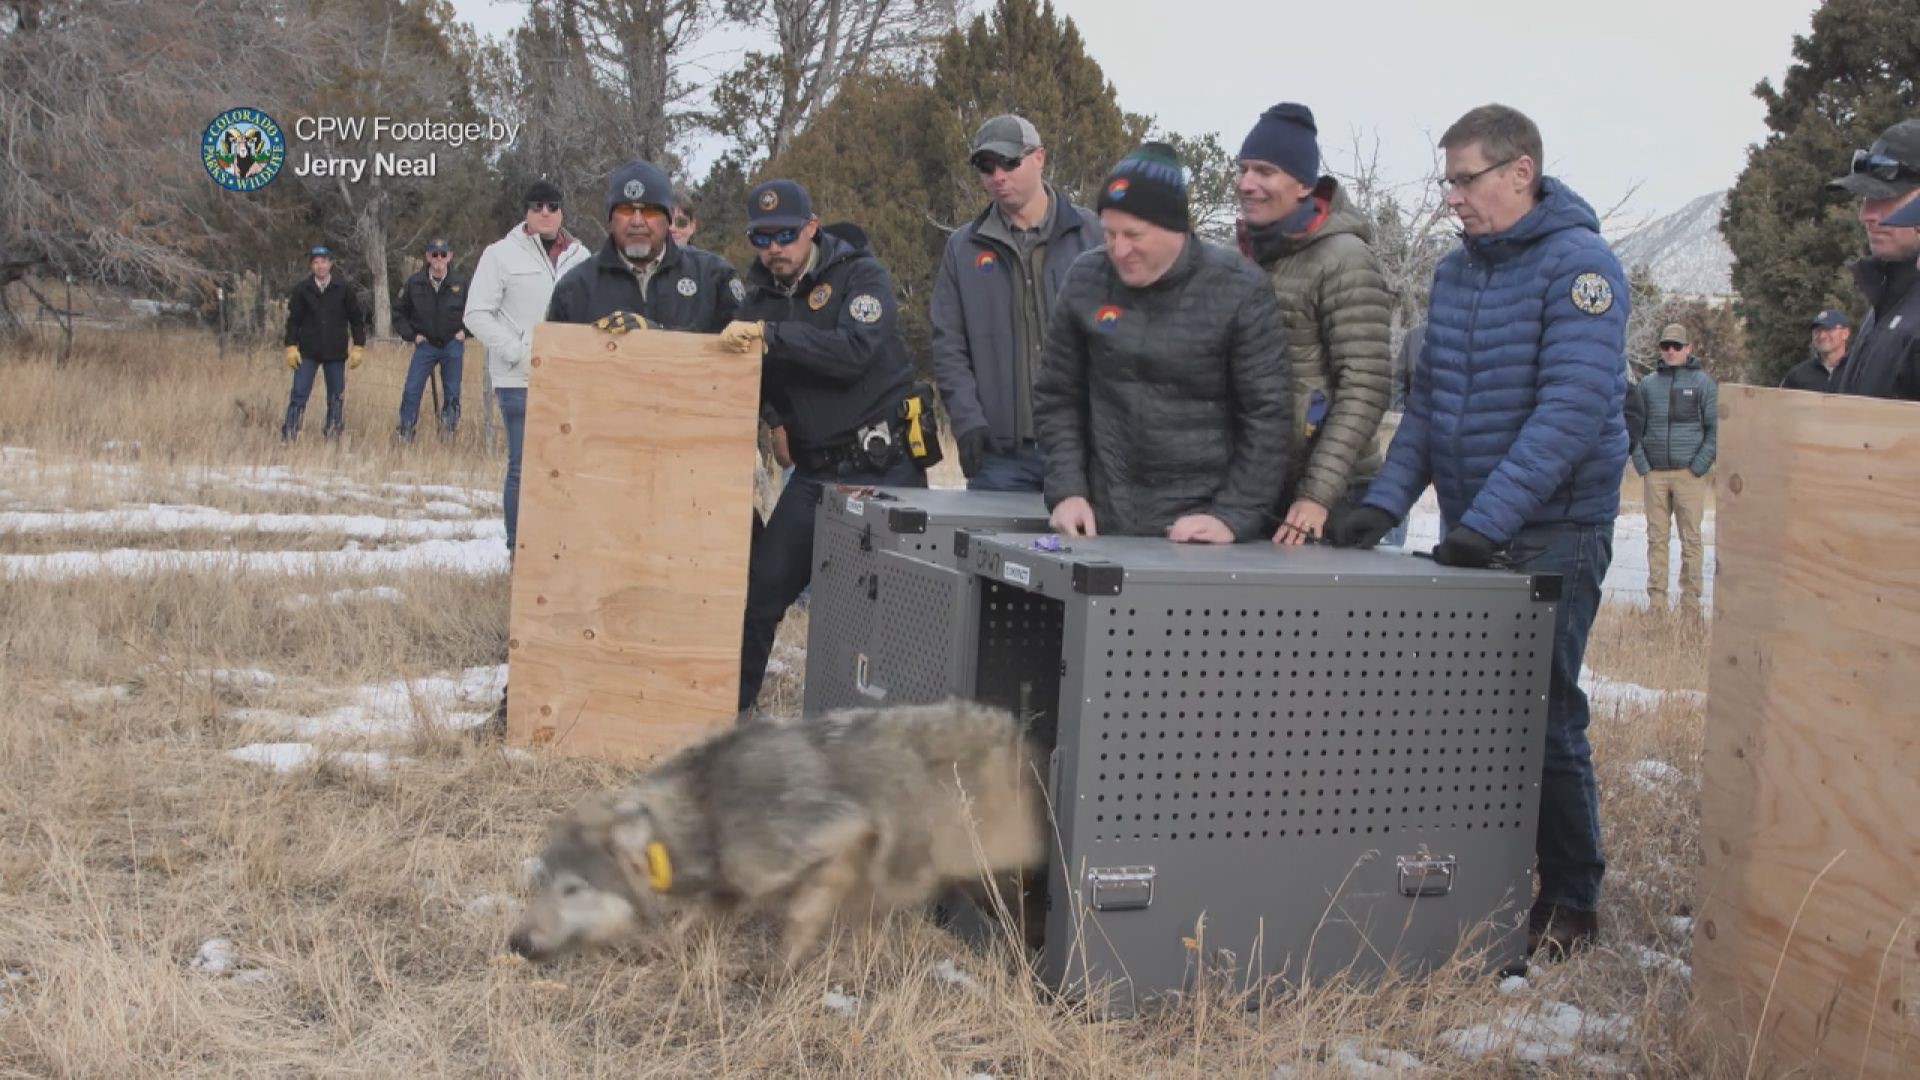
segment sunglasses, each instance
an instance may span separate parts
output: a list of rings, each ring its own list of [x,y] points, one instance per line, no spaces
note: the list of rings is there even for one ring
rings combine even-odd
[[[693,224],[693,219],[683,216],[673,218],[671,223],[673,228],[690,228]]]
[[[1686,346],[1682,344],[1670,342],[1663,342],[1659,344],[1659,349],[1664,352],[1675,352],[1684,350]]]
[[[428,252],[427,257],[431,259],[444,259],[450,257],[450,252]]]
[[[1891,182],[1902,180],[1920,180],[1920,169],[1899,160],[1868,150],[1855,150],[1851,161],[1850,172],[1856,175],[1868,175],[1876,179]]]
[[[749,230],[748,235],[751,244],[756,248],[765,249],[775,245],[786,246],[794,243],[799,237],[801,228],[785,228],[772,233]]]
[[[998,171],[1016,171],[1031,154],[1023,154],[1018,158],[1010,159],[997,154],[983,153],[971,159],[972,165],[983,175],[991,175]]]
[[[532,201],[527,204],[528,211],[536,211],[557,212],[561,210],[562,204],[557,201]]]

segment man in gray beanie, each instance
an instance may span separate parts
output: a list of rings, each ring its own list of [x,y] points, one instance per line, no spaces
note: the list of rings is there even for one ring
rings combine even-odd
[[[680,331],[716,333],[731,321],[744,291],[731,266],[716,254],[678,244],[670,235],[674,189],[667,175],[652,163],[637,159],[618,168],[610,175],[606,199],[608,237],[595,257],[572,270],[555,285],[546,321],[594,325],[615,334],[651,326]]]
[[[1355,507],[1379,465],[1378,430],[1392,393],[1391,296],[1371,246],[1372,224],[1353,206],[1334,177],[1321,175],[1316,124],[1307,106],[1284,102],[1264,112],[1242,143],[1236,189],[1241,208],[1240,241],[1243,250],[1266,270],[1287,325],[1293,408],[1289,461],[1296,467],[1282,501],[1284,517],[1272,539],[1294,546],[1323,536],[1330,513]]]

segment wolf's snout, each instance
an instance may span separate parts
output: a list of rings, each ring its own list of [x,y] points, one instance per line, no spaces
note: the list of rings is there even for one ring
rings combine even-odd
[[[531,933],[525,928],[515,930],[511,933],[508,944],[511,951],[515,954],[530,959],[540,959],[533,944]]]

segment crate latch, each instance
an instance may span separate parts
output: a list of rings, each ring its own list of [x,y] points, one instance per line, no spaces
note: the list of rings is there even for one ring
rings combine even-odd
[[[1087,871],[1091,905],[1095,911],[1121,911],[1146,909],[1152,904],[1156,871],[1152,866],[1133,866],[1129,867],[1092,868]]]
[[[1457,857],[1401,856],[1397,858],[1399,891],[1404,897],[1415,898],[1447,895],[1452,889],[1457,866]]]

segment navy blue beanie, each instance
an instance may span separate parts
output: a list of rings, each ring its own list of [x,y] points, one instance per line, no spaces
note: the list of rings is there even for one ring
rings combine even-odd
[[[1317,128],[1309,107],[1294,103],[1281,103],[1263,113],[1244,141],[1239,159],[1267,162],[1276,166],[1303,184],[1314,185],[1320,177],[1320,156],[1317,144]]]

